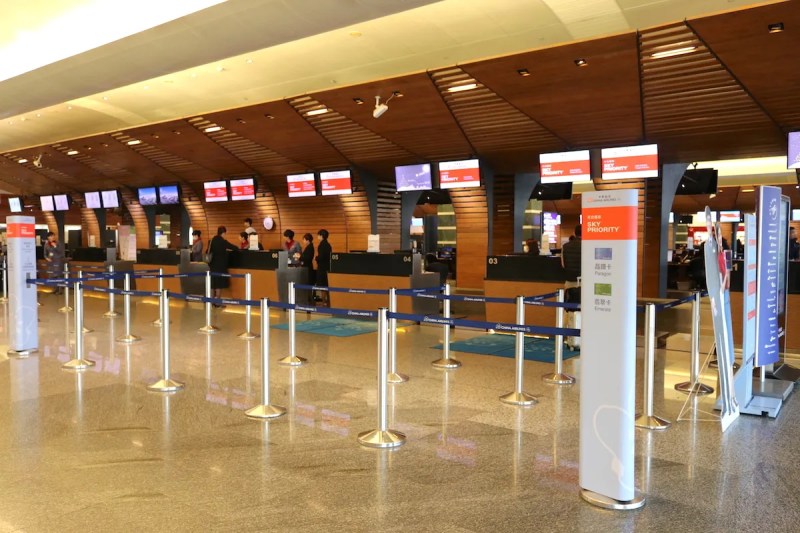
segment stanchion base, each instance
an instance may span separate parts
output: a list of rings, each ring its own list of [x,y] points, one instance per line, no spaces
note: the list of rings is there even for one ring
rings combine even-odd
[[[90,367],[95,366],[95,361],[86,359],[77,359],[77,358],[69,361],[61,366],[63,369],[74,370],[82,370]]]
[[[72,307],[68,307],[64,306],[66,307],[62,307],[57,310],[59,313],[63,313],[65,314],[73,311],[73,309]]]
[[[463,365],[461,362],[455,359],[451,358],[442,358],[432,362],[431,365],[436,368],[448,369],[457,368]]]
[[[580,495],[583,500],[595,506],[612,510],[633,510],[641,508],[645,505],[645,498],[637,493],[633,499],[626,501],[622,501],[611,498],[586,489],[580,489]]]
[[[400,432],[392,430],[381,431],[377,429],[371,431],[363,432],[358,435],[358,442],[363,446],[375,448],[391,448],[403,445],[406,441],[406,435]]]
[[[237,337],[243,340],[252,340],[260,337],[260,335],[252,332],[247,331],[238,335]]]
[[[547,383],[553,384],[564,385],[569,385],[574,384],[576,380],[575,377],[562,373],[550,373],[542,376],[542,380]]]
[[[183,389],[185,386],[185,384],[171,379],[161,379],[147,386],[147,389],[151,391],[162,392],[174,392]]]
[[[294,356],[286,356],[278,361],[278,364],[289,366],[300,366],[305,364],[308,362],[305,358]]]
[[[531,395],[524,392],[511,392],[500,396],[499,398],[501,402],[513,405],[524,406],[531,406],[538,403],[538,399]]]
[[[152,326],[157,327],[161,327],[162,325],[162,323],[160,319],[157,319],[151,322],[151,324]]]
[[[216,334],[219,330],[219,328],[215,326],[211,325],[207,326],[204,326],[198,329],[198,332],[205,334]]]
[[[120,316],[119,313],[110,311],[109,311],[101,315],[105,318],[116,318]]]
[[[11,358],[26,358],[30,355],[38,352],[38,349],[33,348],[31,349],[15,350],[9,349],[7,352],[7,356]]]
[[[666,430],[671,426],[671,422],[656,416],[637,415],[635,422],[635,427],[654,430]]]
[[[687,381],[675,385],[674,389],[685,394],[705,395],[710,394],[714,392],[713,388],[702,383],[698,382],[694,384]]]
[[[8,302],[8,298],[6,297],[0,297],[0,304],[6,303]]]
[[[245,411],[245,415],[250,418],[257,419],[265,419],[276,418],[286,414],[286,409],[280,406],[272,405],[259,405]]]
[[[394,372],[387,374],[387,382],[392,383],[401,383],[406,382],[410,379],[407,375],[399,373]]]
[[[141,337],[134,335],[127,335],[116,339],[116,342],[126,344],[130,344],[141,341]]]

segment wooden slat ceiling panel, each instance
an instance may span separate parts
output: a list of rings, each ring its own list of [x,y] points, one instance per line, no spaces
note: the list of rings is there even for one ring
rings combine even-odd
[[[57,183],[44,176],[41,175],[34,171],[35,167],[29,162],[24,164],[17,163],[20,157],[14,154],[6,153],[0,159],[0,186],[7,189],[15,194],[45,194],[52,191],[56,188]]]
[[[220,177],[217,173],[207,169],[192,161],[179,156],[153,145],[146,141],[142,141],[138,144],[130,146],[126,144],[132,140],[142,140],[137,137],[133,137],[123,133],[115,133],[111,135],[113,139],[119,143],[127,145],[131,150],[148,159],[168,172],[173,175],[190,182],[197,181],[195,182],[217,179]]]

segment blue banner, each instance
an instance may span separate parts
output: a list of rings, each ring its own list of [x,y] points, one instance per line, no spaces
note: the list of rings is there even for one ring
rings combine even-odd
[[[780,354],[779,341],[779,313],[778,304],[779,268],[778,263],[781,259],[780,254],[780,219],[781,189],[777,187],[761,186],[759,190],[757,210],[758,221],[757,236],[757,278],[755,366],[763,366],[778,362]]]

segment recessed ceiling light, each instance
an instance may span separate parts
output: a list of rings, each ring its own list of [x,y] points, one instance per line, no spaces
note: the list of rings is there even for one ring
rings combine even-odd
[[[271,114],[264,114],[265,118],[270,119],[270,120],[276,118]]]
[[[246,120],[241,118],[237,118],[236,121],[241,124],[246,124]]]
[[[190,76],[193,78],[196,78],[197,77],[197,73],[192,72]]]
[[[246,64],[252,64],[253,62],[254,61],[250,58],[249,58],[245,60]]]
[[[323,108],[315,109],[307,112],[305,116],[312,116],[324,114],[329,112],[330,111],[328,108],[324,107]]]
[[[180,135],[182,133],[178,130],[173,130],[172,133],[176,135]]]
[[[23,122],[27,120],[27,119],[26,117],[22,117],[21,120]]]
[[[37,118],[40,118],[41,116],[40,112],[39,114],[38,112],[36,115]]]
[[[750,188],[748,189],[742,189],[741,192],[744,193],[750,193],[754,192],[754,189]]]
[[[360,98],[353,98],[353,100],[357,105],[361,105],[364,104],[364,100]]]
[[[400,91],[393,91],[392,96],[393,97],[397,98],[401,98],[405,95]]]
[[[784,25],[781,21],[777,23],[769,24],[768,27],[768,32],[771,33],[779,33],[783,31],[784,31]]]
[[[575,65],[579,67],[583,67],[588,66],[588,62],[589,61],[584,58],[579,58],[574,60]]]
[[[698,47],[691,45],[693,46],[688,46],[665,50],[653,53],[651,57],[655,59],[671,57],[683,55],[691,53],[695,51]]]
[[[67,110],[72,110],[73,108],[71,105],[66,107],[69,109]]]
[[[218,126],[211,126],[204,129],[204,132],[209,133],[217,132],[222,130],[222,127]]]
[[[467,83],[469,84],[460,85],[451,87],[446,90],[449,92],[459,92],[466,91],[474,89],[478,87],[477,83]]]
[[[27,163],[28,161],[28,159],[24,158],[22,158],[17,161],[17,162],[21,164]]]
[[[221,65],[219,66],[217,66],[216,69],[217,72],[223,72],[225,71],[225,67]]]
[[[71,155],[76,155],[80,152],[78,151],[73,149],[66,152],[66,155],[73,156]]]
[[[351,31],[350,33],[349,31],[349,36],[356,38],[361,37],[363,34],[359,31]]]
[[[108,96],[104,96],[101,98],[105,101],[108,101],[109,100]]]
[[[520,76],[525,77],[531,76],[530,75],[530,73],[528,69],[524,68],[520,69],[518,69],[517,72]]]
[[[132,139],[128,141],[127,140],[127,145],[131,146],[141,144],[142,141],[137,139]]]

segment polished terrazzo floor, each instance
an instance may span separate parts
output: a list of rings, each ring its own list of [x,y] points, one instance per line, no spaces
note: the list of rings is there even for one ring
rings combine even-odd
[[[688,358],[683,350],[658,350],[655,413],[675,422],[666,432],[636,431],[636,483],[648,500],[641,511],[613,512],[592,507],[578,497],[578,387],[546,385],[539,378],[551,365],[526,362],[526,389],[541,400],[531,408],[512,408],[496,398],[512,388],[514,365],[511,359],[456,353],[464,367],[445,372],[429,366],[441,353],[429,348],[440,341],[441,328],[410,325],[399,334],[399,369],[412,377],[408,383],[390,386],[390,426],[408,434],[407,444],[391,452],[365,449],[356,442],[357,433],[375,428],[375,334],[343,338],[298,333],[298,352],[311,362],[300,369],[272,366],[272,402],[288,407],[289,415],[264,423],[245,418],[243,410],[259,402],[259,342],[236,339],[244,324],[241,314],[214,311],[221,332],[209,337],[196,332],[204,317],[201,308],[172,307],[173,377],[186,382],[186,389],[171,396],[148,392],[144,387],[158,377],[160,366],[155,304],[135,304],[133,331],[144,339],[131,347],[113,342],[122,333],[123,321],[100,318],[107,302],[87,297],[87,354],[98,366],[79,374],[59,368],[69,357],[68,317],[56,311],[63,300],[42,294],[40,354],[26,359],[0,360],[0,531],[414,531],[797,531],[800,526],[800,409],[793,394],[777,420],[742,416],[724,436],[715,422],[675,420],[687,398],[671,388],[687,378]],[[272,361],[288,353],[288,333],[272,330]],[[7,342],[7,310],[0,309],[0,344]],[[566,370],[580,377],[580,358],[566,362]],[[699,411],[710,411],[711,397],[699,402]],[[273,310],[273,322],[286,321],[283,314]],[[458,330],[454,340],[478,333]]]

